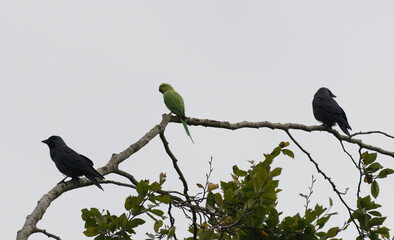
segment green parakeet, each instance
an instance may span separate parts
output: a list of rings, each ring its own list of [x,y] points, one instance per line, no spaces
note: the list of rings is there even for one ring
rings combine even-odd
[[[183,98],[180,95],[180,94],[175,91],[171,85],[166,83],[162,83],[159,87],[159,91],[163,94],[164,102],[167,108],[173,113],[177,115],[180,119],[188,136],[189,136],[192,142],[194,143],[189,131],[187,125],[185,121],[186,116],[185,115],[185,110]]]

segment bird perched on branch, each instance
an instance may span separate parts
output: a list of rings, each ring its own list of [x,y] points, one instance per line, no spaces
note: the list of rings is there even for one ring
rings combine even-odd
[[[195,143],[194,142],[191,136],[185,120],[186,119],[185,112],[184,102],[182,96],[181,98],[180,94],[175,91],[171,85],[166,83],[162,83],[159,87],[159,90],[163,95],[164,102],[167,108],[173,113],[177,115],[182,123],[187,134],[190,138],[193,143]]]
[[[76,152],[72,148],[68,147],[61,137],[57,136],[52,136],[47,139],[42,141],[43,143],[47,144],[50,150],[50,155],[56,166],[60,172],[67,176],[59,183],[63,182],[68,177],[75,179],[83,175],[85,176],[100,189],[103,190],[103,189],[95,178],[104,179],[104,177],[93,168],[93,162],[88,158]]]
[[[316,119],[317,120],[323,123],[323,125],[329,128],[333,127],[337,123],[341,129],[346,135],[350,136],[348,129],[352,130],[349,124],[345,113],[343,110],[334,99],[336,97],[328,88],[322,87],[315,93],[314,98],[312,103],[313,109],[313,113]]]

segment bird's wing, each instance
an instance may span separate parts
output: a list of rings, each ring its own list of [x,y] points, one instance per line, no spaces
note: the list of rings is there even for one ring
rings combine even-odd
[[[330,98],[326,99],[316,98],[315,105],[314,103],[314,107],[316,110],[320,110],[320,114],[321,114],[328,118],[332,118],[332,117],[337,115],[341,115],[343,112],[342,108],[340,107],[334,99]]]
[[[85,177],[86,176],[90,179],[88,176],[88,174],[95,175],[93,176],[97,177],[101,179],[104,179],[104,176],[103,176],[99,173],[93,168],[93,163],[90,159],[83,155],[79,154],[88,164],[89,162],[89,166],[86,168],[86,172]]]
[[[91,160],[79,154],[70,148],[66,146],[59,149],[55,152],[54,153],[55,163],[60,167],[67,169],[67,170],[80,172],[82,174],[87,167],[91,167],[93,164]]]
[[[93,166],[93,162],[88,158],[85,156],[81,154],[80,155],[79,153],[80,157],[82,157],[82,160],[83,158],[85,162],[86,160],[86,164],[87,162],[89,166]]]
[[[326,99],[316,98],[316,100],[313,105],[314,109],[319,112],[319,115],[321,115],[323,119],[326,119],[332,122],[337,122],[344,123],[349,129],[350,127],[348,123],[347,117],[344,111],[334,99],[330,98]]]
[[[183,99],[176,91],[172,90],[168,91],[166,91],[163,96],[165,104],[170,111],[179,116],[182,118],[185,118],[184,103]]]

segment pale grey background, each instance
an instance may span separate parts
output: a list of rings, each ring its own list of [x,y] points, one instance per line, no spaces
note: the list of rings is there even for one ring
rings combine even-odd
[[[197,1],[8,1],[0,0],[0,92],[1,114],[0,143],[2,206],[3,216],[0,220],[3,239],[13,239],[40,198],[62,178],[49,157],[48,148],[40,141],[54,134],[61,135],[71,147],[92,159],[97,168],[103,166],[113,153],[119,152],[137,140],[162,119],[161,115],[167,112],[158,89],[160,82],[169,82],[185,99],[187,116],[232,121],[252,121],[293,122],[311,125],[318,124],[313,117],[311,107],[312,96],[320,86],[327,86],[338,96],[337,100],[347,113],[353,131],[382,130],[391,134],[394,117],[392,113],[394,68],[394,3],[390,1]],[[204,183],[210,157],[214,159],[214,170],[211,180],[230,179],[231,168],[235,163],[243,169],[249,166],[247,160],[263,160],[262,154],[270,151],[281,141],[289,140],[284,132],[270,129],[232,131],[199,127],[189,127],[196,144],[192,144],[180,124],[170,124],[166,131],[167,137],[193,192],[198,192],[195,182]],[[65,193],[50,206],[39,226],[66,239],[84,239],[80,209],[87,207],[105,208],[116,214],[122,213],[124,200],[132,191],[116,186],[104,185],[105,193],[93,186]],[[288,216],[303,211],[304,200],[297,194],[307,192],[312,173],[318,178],[312,201],[327,204],[330,196],[334,201],[333,211],[343,212],[327,226],[340,225],[349,217],[331,188],[316,172],[306,157],[292,144],[296,160],[281,157],[275,164],[284,168],[280,180],[279,208]],[[353,201],[357,182],[357,172],[334,137],[326,133],[293,132],[295,136],[319,163],[321,168],[336,182],[339,189],[350,188],[346,200]],[[165,187],[181,189],[181,185],[159,139],[155,139],[120,166],[139,179],[157,180],[160,172],[165,171],[169,177]],[[377,202],[385,206],[380,210],[389,215],[385,225],[394,228],[392,177],[380,182],[381,192]],[[367,137],[364,141],[392,150],[394,142],[381,137]],[[380,163],[394,169],[393,159],[379,156]],[[346,234],[339,235],[345,239],[354,239],[356,232],[353,226]],[[178,236],[184,236],[185,220],[179,220]],[[154,230],[149,227],[141,229],[138,239],[142,239],[145,232]],[[346,145],[356,158],[358,148]],[[44,235],[36,234],[29,239],[45,239]],[[109,174],[106,179],[120,179]]]

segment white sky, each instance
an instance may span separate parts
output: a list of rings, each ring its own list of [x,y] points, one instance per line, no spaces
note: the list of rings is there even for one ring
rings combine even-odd
[[[51,135],[61,135],[69,146],[92,159],[96,168],[103,166],[113,153],[118,153],[137,140],[161,120],[161,115],[168,112],[157,89],[160,83],[169,82],[184,97],[187,116],[236,122],[246,120],[250,121],[295,122],[309,125],[318,124],[312,115],[311,102],[315,91],[322,86],[330,88],[346,112],[353,131],[381,130],[393,134],[391,104],[394,100],[392,92],[394,73],[394,1],[248,1],[59,1],[0,1],[0,103],[1,109],[0,158],[3,163],[0,184],[4,217],[0,219],[3,239],[13,239],[43,194],[63,178],[49,157],[48,147],[40,142]],[[263,160],[262,153],[270,152],[281,140],[290,141],[284,132],[269,129],[232,131],[199,127],[189,127],[196,144],[192,144],[180,124],[169,124],[166,135],[193,192],[198,192],[195,183],[204,183],[210,157],[214,159],[214,170],[211,181],[229,180],[232,166],[236,164],[244,169],[248,167],[247,160]],[[66,239],[83,239],[83,223],[80,217],[80,209],[94,207],[107,209],[118,215],[123,211],[124,198],[132,193],[128,189],[104,184],[105,193],[93,186],[65,193],[52,204],[37,226]],[[336,195],[330,191],[330,187],[316,172],[306,157],[292,144],[290,148],[296,153],[296,160],[281,157],[276,164],[284,168],[280,180],[279,208],[288,216],[304,210],[304,201],[297,193],[307,193],[312,173],[317,177],[312,203],[320,202],[328,206],[328,198],[333,197],[335,211],[341,211],[341,215],[333,219],[329,226],[340,226],[348,217]],[[354,193],[358,179],[356,170],[341,149],[338,140],[326,133],[292,132],[319,163],[321,168],[334,180],[341,191],[349,187],[348,201],[355,201]],[[166,189],[181,189],[181,185],[158,137],[120,166],[138,179],[157,180],[160,172],[167,172]],[[380,182],[381,194],[376,201],[383,205],[382,212],[388,216],[385,226],[394,228],[392,177]],[[367,137],[365,142],[391,150],[394,143],[381,137]],[[394,168],[393,159],[379,156],[382,166]],[[345,239],[355,239],[355,230],[352,226],[348,232],[339,236]],[[357,148],[347,145],[348,149],[357,158]],[[45,239],[41,234],[34,234],[29,239]],[[149,228],[141,230],[140,237],[147,231],[154,232],[148,223]],[[120,179],[113,175],[106,175],[107,179]],[[177,223],[184,227],[184,219],[178,219]],[[185,231],[180,227],[178,237]]]

